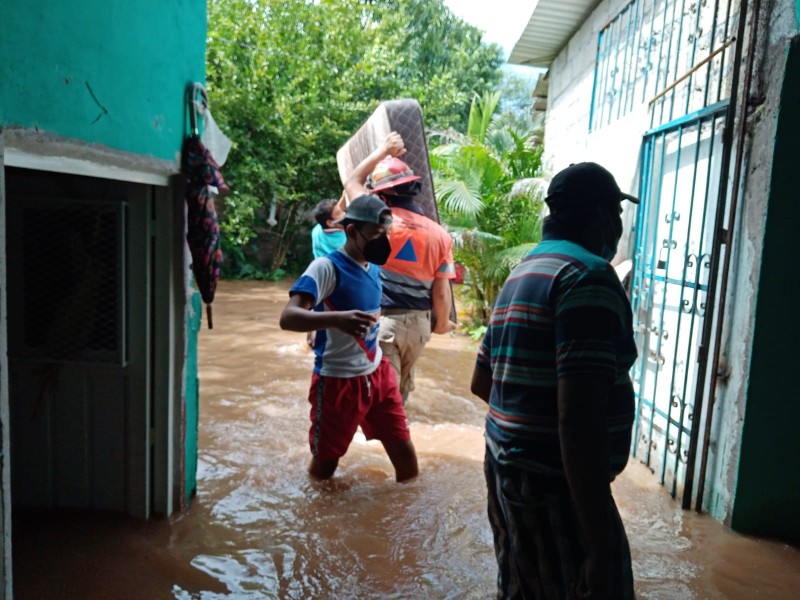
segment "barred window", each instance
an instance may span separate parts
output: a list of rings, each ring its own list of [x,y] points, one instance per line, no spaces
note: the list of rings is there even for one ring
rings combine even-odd
[[[9,238],[11,252],[20,258],[20,273],[23,303],[20,322],[10,324],[9,329],[16,334],[16,348],[20,358],[32,358],[42,360],[120,364],[125,363],[124,316],[124,235],[125,203],[30,198],[10,214],[9,227],[15,231]]]
[[[732,0],[698,0],[692,1],[632,0],[599,32],[590,118],[590,131],[601,128],[621,118],[643,104],[650,105],[652,127],[666,123],[677,117],[725,100],[729,97],[729,75],[731,71],[733,36],[736,18]]]

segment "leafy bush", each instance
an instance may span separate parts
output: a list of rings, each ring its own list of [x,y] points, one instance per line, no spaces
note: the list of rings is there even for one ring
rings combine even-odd
[[[499,93],[490,93],[472,101],[467,134],[463,135],[450,131],[437,135],[443,143],[432,151],[431,157],[436,193],[440,203],[442,217],[454,238],[454,259],[467,269],[462,292],[470,321],[467,328],[476,331],[487,324],[496,298],[508,274],[541,239],[541,222],[543,211],[542,183],[539,179],[542,151],[532,128],[525,129],[493,116],[499,101]]]
[[[223,171],[233,191],[226,199],[220,226],[228,254],[224,276],[257,277],[288,268],[302,268],[312,255],[292,256],[308,235],[308,211],[321,199],[339,196],[341,189],[335,157],[337,151],[383,99],[410,97],[420,100],[429,127],[464,128],[471,95],[491,89],[500,81],[501,48],[481,43],[481,32],[452,15],[440,0],[208,0],[207,86],[215,119],[235,143]],[[256,242],[259,251],[253,252],[247,245]]]

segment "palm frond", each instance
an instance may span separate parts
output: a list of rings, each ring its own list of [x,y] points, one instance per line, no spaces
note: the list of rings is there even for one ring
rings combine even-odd
[[[433,146],[437,147],[443,144],[457,143],[461,143],[466,140],[466,136],[462,133],[454,129],[450,128],[451,129],[434,129],[428,132],[428,140],[429,146]],[[434,141],[438,141],[438,144],[434,144]]]
[[[471,104],[469,113],[467,135],[480,143],[484,143],[489,126],[500,99],[500,91],[486,93],[481,97],[475,96]]]
[[[462,147],[458,158],[452,162],[460,178],[471,182],[474,187],[481,190],[485,194],[496,193],[498,189],[505,187],[500,183],[507,176],[503,165],[497,156],[487,146],[479,144],[471,144]]]
[[[508,152],[508,150],[513,144],[513,139],[508,129],[502,127],[495,129],[490,127],[486,137],[486,143],[492,147],[498,155],[502,155]]]
[[[515,181],[509,193],[509,197],[526,196],[533,199],[538,199],[543,198],[547,188],[548,183],[542,178],[526,178]]]
[[[541,240],[543,216],[541,210],[537,211],[533,211],[524,218],[519,220],[517,233],[515,241],[522,243],[535,243]]]
[[[439,182],[435,189],[436,195],[444,205],[445,209],[451,213],[473,216],[478,214],[483,208],[483,203],[479,194],[479,190],[469,187],[465,181],[459,180],[445,180]]]
[[[535,243],[526,243],[502,250],[498,254],[499,261],[510,271],[520,263],[537,244]]]
[[[461,294],[467,304],[470,317],[477,324],[486,324],[493,304],[508,274],[541,238],[541,226],[544,215],[545,183],[540,179],[542,147],[528,123],[502,115],[494,116],[499,100],[499,94],[487,94],[473,99],[470,109],[467,135],[437,134],[442,143],[431,151],[434,185],[444,220],[452,237],[454,258],[465,267],[467,272]]]
[[[484,246],[496,246],[502,244],[503,238],[495,234],[474,228],[464,232],[464,239],[469,243],[474,244],[472,245],[480,244]]]

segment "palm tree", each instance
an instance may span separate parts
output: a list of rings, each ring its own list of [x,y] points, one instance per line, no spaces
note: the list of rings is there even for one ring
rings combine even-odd
[[[473,330],[486,326],[496,297],[509,272],[541,239],[542,198],[540,173],[542,149],[531,128],[524,129],[495,113],[500,96],[496,91],[472,100],[467,133],[441,132],[435,134],[443,143],[431,151],[431,158],[436,194],[441,203],[442,217],[454,239],[454,259],[467,269],[462,293]]]

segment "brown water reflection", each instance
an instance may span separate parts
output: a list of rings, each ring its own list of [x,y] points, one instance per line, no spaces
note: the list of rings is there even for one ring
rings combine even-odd
[[[167,522],[139,523],[122,519],[82,519],[76,524],[58,517],[43,526],[39,521],[21,522],[14,539],[25,547],[15,555],[18,598],[261,598],[485,599],[493,596],[495,566],[485,508],[485,486],[482,473],[484,405],[467,391],[476,347],[468,338],[435,336],[418,365],[417,391],[412,395],[408,412],[422,476],[407,484],[395,484],[392,469],[379,444],[357,439],[329,483],[312,483],[306,475],[308,406],[305,400],[313,357],[304,345],[304,335],[280,332],[276,319],[287,297],[288,284],[224,282],[216,293],[214,330],[200,332],[201,413],[198,495],[188,512]],[[631,539],[638,596],[643,599],[800,598],[800,552],[786,545],[734,535],[708,518],[681,511],[640,464],[631,464],[613,488]],[[74,550],[69,561],[59,551]]]

